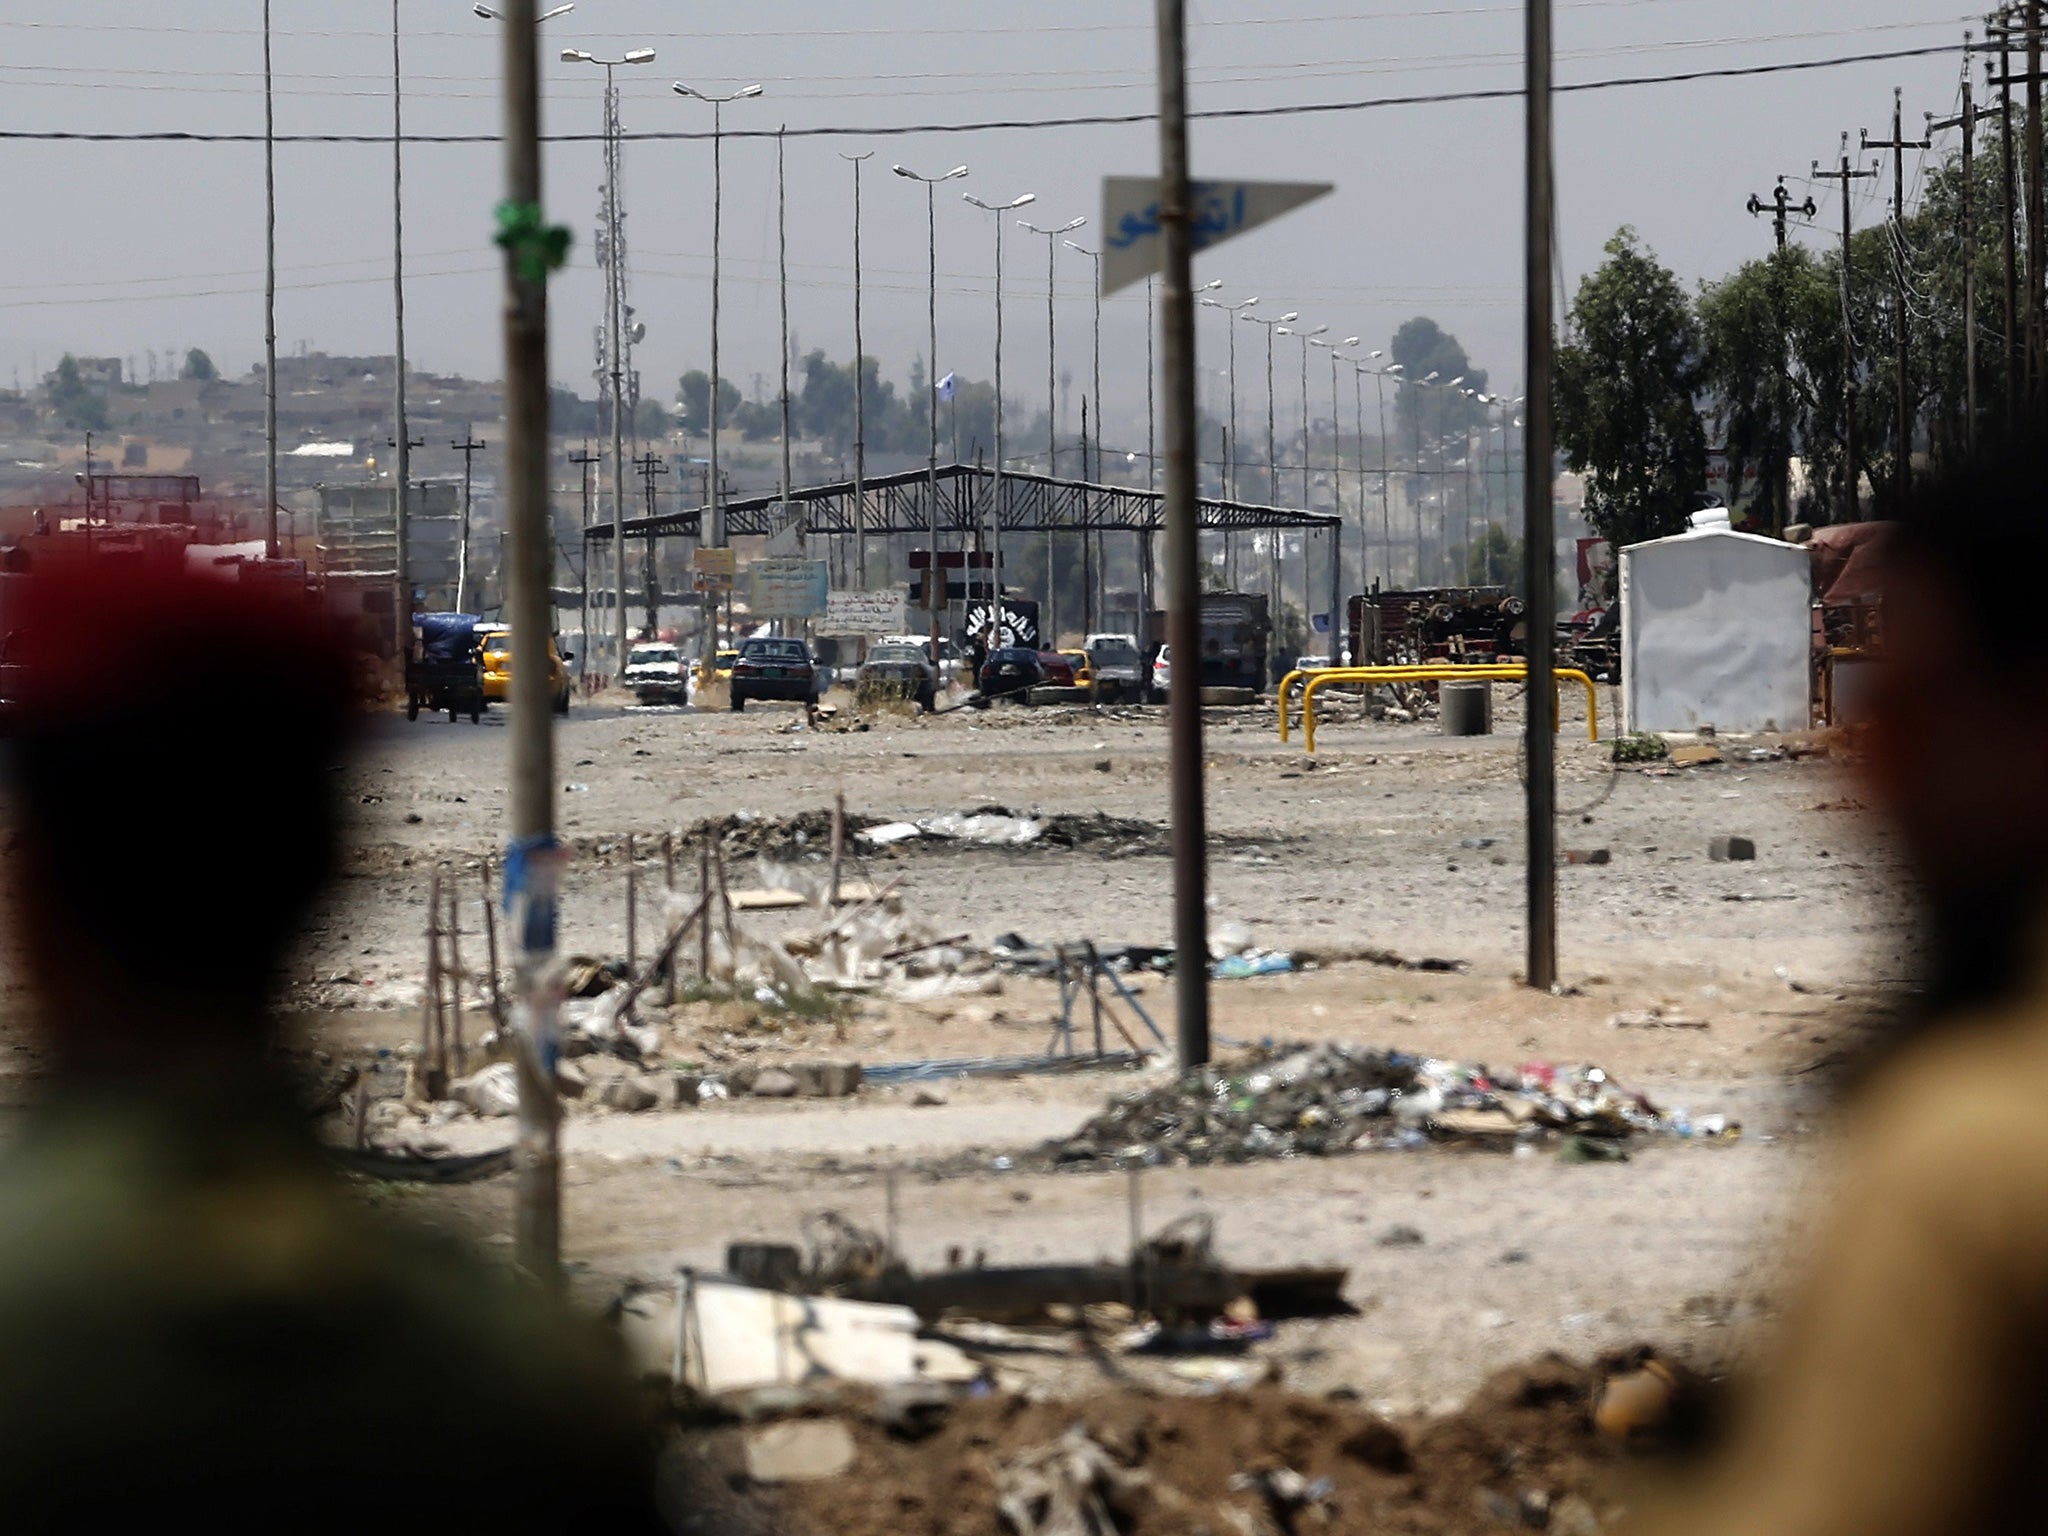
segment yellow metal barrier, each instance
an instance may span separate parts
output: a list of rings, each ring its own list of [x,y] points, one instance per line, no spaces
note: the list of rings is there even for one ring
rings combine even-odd
[[[1291,731],[1288,696],[1296,680],[1321,678],[1333,672],[1342,672],[1344,676],[1330,681],[1362,681],[1370,683],[1455,679],[1515,680],[1525,675],[1525,664],[1518,660],[1494,663],[1412,662],[1295,670],[1284,677],[1278,691],[1278,719],[1280,739],[1284,742],[1290,739]],[[1561,675],[1576,675],[1566,670]]]
[[[1305,752],[1313,754],[1315,738],[1315,693],[1325,685],[1349,682],[1377,683],[1423,681],[1527,681],[1526,665],[1502,665],[1494,666],[1444,666],[1408,665],[1323,669],[1312,672],[1303,686],[1302,707]],[[1553,685],[1570,679],[1585,687],[1588,704],[1588,741],[1598,741],[1597,689],[1591,677],[1582,670],[1563,668],[1554,670]],[[1280,725],[1283,742],[1289,735],[1285,688],[1295,674],[1283,681],[1280,706]]]

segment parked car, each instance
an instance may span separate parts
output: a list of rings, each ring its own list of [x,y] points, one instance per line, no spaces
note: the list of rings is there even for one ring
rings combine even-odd
[[[1028,702],[1029,690],[1046,681],[1042,653],[1027,647],[1005,647],[991,651],[982,664],[978,681],[980,695],[985,700],[1015,696]]]
[[[1164,702],[1168,695],[1171,675],[1170,654],[1170,645],[1162,645],[1152,663],[1150,671],[1149,693],[1153,702]]]
[[[856,695],[867,696],[872,692],[895,692],[915,702],[920,709],[928,712],[934,709],[940,682],[939,671],[928,658],[924,647],[913,644],[885,644],[873,646],[855,674]]]
[[[508,625],[494,624],[480,628],[477,632],[482,656],[484,700],[486,704],[509,702],[511,669],[511,631]],[[550,635],[548,658],[549,692],[555,714],[569,714],[572,693],[571,682],[565,662],[574,654],[559,651],[554,637]]]
[[[1059,655],[1069,663],[1073,678],[1073,686],[1088,691],[1092,698],[1094,693],[1096,678],[1089,653],[1083,649],[1060,650]]]
[[[680,705],[688,702],[688,688],[680,653],[674,643],[649,641],[637,643],[630,648],[623,681],[642,705]]]
[[[1048,648],[1037,653],[1041,671],[1041,686],[1072,688],[1078,686],[1075,668],[1067,653]]]
[[[819,671],[806,642],[797,638],[766,638],[743,641],[732,667],[730,683],[730,709],[742,712],[749,701],[774,700],[814,705],[824,690]]]
[[[1144,685],[1146,667],[1135,636],[1129,634],[1103,633],[1088,636],[1085,644],[1097,700],[1109,702],[1142,700],[1146,692]]]

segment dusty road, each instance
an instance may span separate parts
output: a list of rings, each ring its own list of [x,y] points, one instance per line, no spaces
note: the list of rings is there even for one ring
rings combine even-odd
[[[1331,1039],[1496,1063],[1597,1061],[1659,1101],[1727,1112],[1745,1124],[1737,1145],[1659,1144],[1616,1166],[1436,1149],[1147,1174],[1142,1194],[1148,1226],[1193,1208],[1214,1214],[1226,1258],[1350,1264],[1358,1318],[1289,1327],[1271,1347],[1303,1386],[1350,1385],[1391,1409],[1445,1404],[1504,1360],[1654,1338],[1719,1357],[1769,1305],[1791,1206],[1827,1172],[1817,1089],[1804,1069],[1836,1052],[1889,980],[1906,974],[1897,868],[1839,765],[1727,746],[1730,762],[1672,772],[1615,771],[1568,699],[1561,760],[1562,846],[1611,856],[1559,871],[1564,996],[1537,996],[1514,984],[1521,959],[1521,793],[1515,737],[1447,742],[1429,725],[1329,724],[1313,765],[1276,739],[1270,710],[1214,712],[1208,736],[1212,909],[1267,945],[1317,959],[1312,969],[1214,986],[1216,1031],[1232,1039]],[[1165,730],[1158,710],[1008,709],[801,726],[797,711],[762,706],[743,715],[581,706],[560,730],[561,830],[575,850],[564,908],[566,949],[601,957],[625,952],[625,836],[638,838],[644,914],[658,905],[660,835],[739,813],[782,819],[844,799],[857,821],[910,818],[989,807],[1146,821],[1072,848],[919,845],[860,854],[857,869],[945,934],[1161,944],[1170,925]],[[991,1261],[1107,1256],[1123,1245],[1129,1189],[1119,1175],[1019,1172],[998,1162],[1073,1127],[1128,1081],[1096,1076],[952,1084],[938,1106],[903,1088],[869,1088],[853,1101],[739,1102],[632,1117],[578,1105],[568,1124],[568,1245],[588,1293],[719,1259],[734,1238],[795,1239],[803,1215],[828,1206],[879,1226],[887,1171],[900,1169],[904,1245],[915,1263],[982,1249]],[[462,883],[466,949],[482,953],[480,856],[502,845],[506,736],[501,715],[480,726],[384,719],[340,776],[357,820],[343,876],[295,964],[286,997],[329,1053],[356,1056],[416,1039],[427,885],[437,866]],[[869,998],[837,1019],[810,1022],[692,1004],[672,1019],[670,1055],[711,1066],[824,1057],[876,1062],[1041,1050],[1054,1006],[1050,983],[1008,979],[999,993],[915,1005]],[[494,1243],[509,1229],[509,1188],[500,1182],[405,1199]],[[507,1122],[441,1117],[422,1134],[458,1150],[502,1145]],[[1467,961],[1465,974],[1417,972],[1345,957],[1370,949]],[[1613,1016],[1655,1008],[1705,1027],[1617,1030]],[[1707,843],[1721,833],[1754,839],[1755,862],[1713,863]],[[31,1090],[35,1059],[10,1045],[9,1099]],[[1171,982],[1152,977],[1141,1000],[1171,1030]],[[803,920],[765,914],[749,921],[771,935]],[[1382,1246],[1403,1225],[1422,1242]]]

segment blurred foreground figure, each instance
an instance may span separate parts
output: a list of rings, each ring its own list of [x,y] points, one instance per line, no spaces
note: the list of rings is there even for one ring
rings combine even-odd
[[[1921,887],[1928,996],[1910,1032],[1871,1065],[1846,1104],[1841,1182],[1796,1258],[1807,1270],[1709,1490],[1661,1529],[1766,1536],[1928,1536],[2041,1529],[2040,1469],[2048,1463],[2048,953],[2048,624],[2040,594],[2048,563],[2048,478],[2032,465],[1968,470],[1921,491],[1898,533],[1885,594],[1884,676],[1867,746],[1871,780]]]
[[[654,1530],[651,1445],[605,1355],[568,1317],[453,1246],[382,1223],[341,1189],[271,1065],[267,1000],[278,969],[329,871],[337,843],[336,772],[351,733],[346,659],[305,609],[208,579],[140,575],[36,578],[23,628],[30,648],[18,729],[4,753],[18,842],[5,863],[10,913],[40,993],[39,1025],[51,1079],[17,1142],[0,1153],[0,1526],[11,1532],[144,1530],[193,1522],[211,1530]]]

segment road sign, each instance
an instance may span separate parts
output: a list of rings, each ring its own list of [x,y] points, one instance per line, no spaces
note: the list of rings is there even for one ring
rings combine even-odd
[[[906,628],[904,595],[899,589],[832,591],[827,596],[823,618],[816,627],[821,636],[877,636],[902,633]]]
[[[802,618],[817,615],[825,610],[829,585],[827,563],[793,556],[774,556],[757,559],[746,566],[748,601],[751,612],[756,618]]]
[[[1103,227],[1102,294],[1108,295],[1163,269],[1164,245],[1159,214],[1159,182],[1153,177],[1108,177],[1103,181]],[[1191,182],[1194,251],[1199,252],[1273,220],[1332,191],[1333,184],[1232,181]]]
[[[731,548],[698,548],[692,552],[693,590],[701,593],[714,592],[723,593],[733,590],[736,569],[735,554]]]

